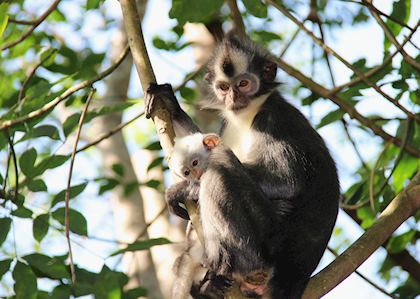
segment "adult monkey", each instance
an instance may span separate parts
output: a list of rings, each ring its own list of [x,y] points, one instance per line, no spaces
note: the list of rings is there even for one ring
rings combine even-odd
[[[269,241],[274,271],[270,284],[274,285],[272,298],[300,298],[328,243],[338,213],[339,186],[335,164],[322,139],[298,110],[283,99],[276,89],[278,84],[275,80],[277,70],[277,66],[269,52],[258,46],[246,37],[240,37],[234,34],[228,34],[218,46],[207,68],[206,80],[209,94],[204,106],[208,108],[220,110],[223,116],[222,137],[224,144],[232,149],[249,174],[260,187],[266,197],[271,200],[272,209],[281,211],[278,215],[280,227],[269,228],[273,236]],[[187,114],[182,110],[169,84],[159,85],[150,85],[146,99],[146,115],[150,116],[155,101],[162,101],[171,116],[176,135],[183,136],[200,131]],[[189,218],[179,205],[184,199],[175,195],[168,202],[171,211],[184,218]],[[284,205],[290,206],[289,213],[283,213]],[[247,217],[243,215],[244,222]]]

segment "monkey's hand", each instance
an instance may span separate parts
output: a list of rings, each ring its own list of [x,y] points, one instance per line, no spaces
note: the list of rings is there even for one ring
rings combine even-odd
[[[173,185],[166,190],[165,197],[170,212],[184,219],[189,220],[190,218],[187,211],[185,207],[185,200],[190,199],[197,201],[198,199],[198,195],[199,185],[195,185],[191,186],[188,181],[185,180],[180,182]]]
[[[157,101],[160,101],[168,112],[172,115],[179,113],[180,110],[182,110],[175,96],[171,84],[162,84],[160,85],[155,83],[151,83],[149,87],[145,96],[145,112],[146,118],[150,118],[153,111],[154,111]]]
[[[232,285],[233,281],[226,276],[218,275],[213,272],[209,271],[201,283],[199,287],[198,295],[192,297],[195,298],[217,299],[224,298],[224,295]]]
[[[156,108],[157,103],[160,102],[167,111],[169,112],[175,132],[178,137],[200,132],[200,129],[196,126],[192,120],[182,109],[177,100],[175,96],[171,84],[165,84],[159,85],[152,82],[149,87],[145,96],[145,112],[146,118],[150,118],[152,113]]]

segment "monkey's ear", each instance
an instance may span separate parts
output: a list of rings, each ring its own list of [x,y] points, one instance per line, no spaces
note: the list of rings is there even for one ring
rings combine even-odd
[[[215,148],[216,146],[220,144],[220,138],[218,135],[214,134],[208,134],[204,136],[203,141],[204,146],[209,150],[211,150]]]
[[[274,81],[277,71],[277,64],[274,62],[273,62],[269,61],[271,62],[265,62],[263,68],[263,78],[268,81]]]
[[[211,82],[213,79],[213,75],[209,70],[204,76],[204,80],[208,82],[208,83],[212,83]]]

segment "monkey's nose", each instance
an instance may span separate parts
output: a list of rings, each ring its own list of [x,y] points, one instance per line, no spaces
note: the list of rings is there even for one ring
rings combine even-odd
[[[192,171],[192,172],[194,176],[197,180],[201,180],[200,179],[204,172],[202,169],[195,169],[193,170]]]

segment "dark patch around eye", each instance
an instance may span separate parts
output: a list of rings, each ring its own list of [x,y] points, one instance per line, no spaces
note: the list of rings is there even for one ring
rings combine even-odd
[[[223,62],[222,67],[223,72],[229,77],[233,77],[234,73],[234,67],[232,63],[229,59],[225,59]]]

